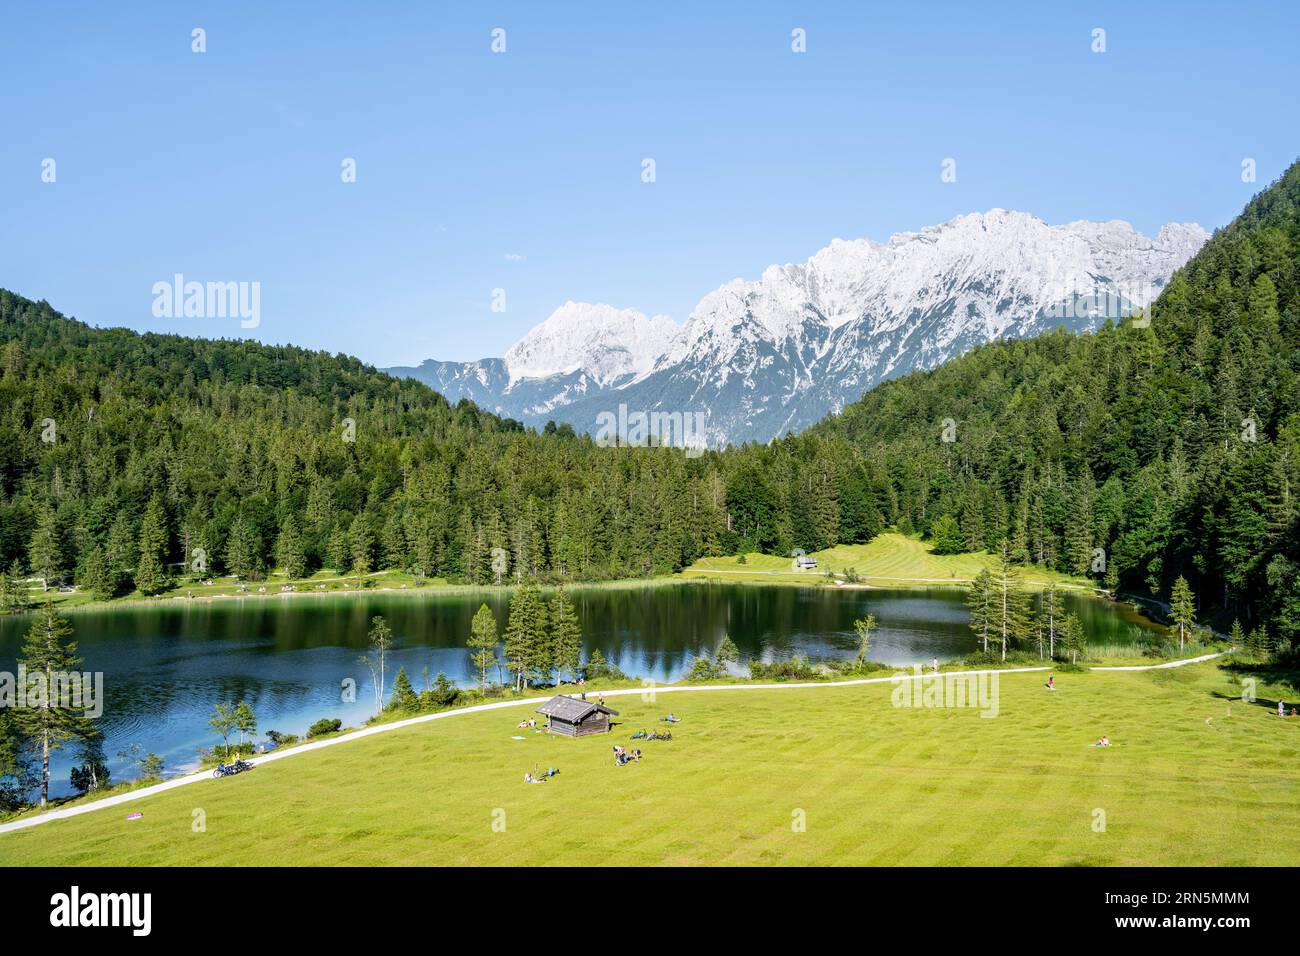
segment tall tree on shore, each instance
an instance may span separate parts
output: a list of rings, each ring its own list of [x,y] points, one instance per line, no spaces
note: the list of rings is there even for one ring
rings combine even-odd
[[[236,705],[223,702],[218,702],[208,722],[209,726],[223,739],[223,761],[231,760],[230,737],[239,730],[239,719],[236,709]]]
[[[1059,593],[1054,583],[1048,583],[1043,591],[1042,598],[1041,614],[1047,629],[1048,643],[1048,659],[1055,659],[1055,644],[1057,633],[1057,623],[1061,610]]]
[[[1079,618],[1074,613],[1067,613],[1062,621],[1060,631],[1060,644],[1071,663],[1077,663],[1078,659],[1086,651],[1086,633]]]
[[[537,586],[530,578],[524,578],[511,597],[505,637],[505,654],[509,667],[515,674],[515,689],[521,690],[526,688],[534,674],[544,666],[549,655],[547,651],[547,619],[546,609]]]
[[[550,615],[550,625],[551,663],[557,674],[557,687],[567,673],[576,681],[581,665],[581,629],[576,610],[565,589],[561,586],[556,592],[551,604]]]
[[[381,713],[384,701],[387,656],[394,643],[392,632],[383,616],[374,616],[368,637],[371,653],[360,657],[359,661],[368,668],[371,675],[376,717]]]
[[[980,640],[982,653],[987,653],[990,635],[994,630],[996,618],[995,609],[995,588],[992,573],[986,568],[977,573],[966,598],[971,617],[970,626]]]
[[[868,613],[865,617],[854,621],[854,627],[859,640],[857,662],[860,666],[866,663],[870,647],[871,632],[879,627],[874,614]]]
[[[471,631],[466,643],[471,650],[471,661],[478,673],[480,692],[485,691],[488,672],[497,663],[496,650],[499,641],[497,621],[490,607],[484,602],[474,615],[471,624]]]
[[[1195,601],[1193,593],[1186,579],[1180,575],[1175,581],[1172,589],[1170,605],[1174,622],[1178,629],[1180,651],[1184,649],[1187,637],[1191,632],[1195,622]]]
[[[82,662],[76,655],[76,644],[71,640],[72,626],[59,615],[52,602],[47,602],[37,613],[20,652],[19,663],[25,667],[28,677],[26,705],[15,710],[19,728],[40,754],[40,806],[44,808],[48,801],[51,755],[69,742],[80,738],[90,732],[91,725],[83,710],[74,709],[71,705],[79,702],[60,698],[59,687],[67,687],[66,678],[74,673]],[[31,692],[34,678],[38,682],[35,701]]]
[[[52,506],[47,504],[41,511],[36,526],[29,543],[29,565],[33,575],[40,576],[44,591],[63,574],[64,563],[57,516]]]
[[[1001,646],[1000,651],[1001,660],[1005,662],[1011,641],[1023,641],[1028,639],[1032,626],[1029,597],[1023,586],[1018,569],[1011,560],[1010,544],[1004,540],[1000,549],[998,562],[993,575],[995,595],[996,633]]]
[[[305,576],[307,565],[304,542],[296,520],[293,515],[289,515],[283,522],[276,544],[276,557],[282,571],[291,579],[299,579]]]
[[[168,539],[165,509],[160,498],[155,495],[149,502],[140,526],[139,551],[135,575],[136,588],[143,594],[154,594],[162,590],[166,582],[166,575],[163,563]]]

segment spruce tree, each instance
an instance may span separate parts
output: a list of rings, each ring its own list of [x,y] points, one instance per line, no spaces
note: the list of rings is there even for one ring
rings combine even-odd
[[[581,629],[576,610],[565,590],[562,586],[556,592],[551,604],[550,623],[551,664],[557,672],[557,686],[567,673],[576,681],[581,661]]]
[[[496,650],[498,643],[498,625],[492,610],[487,604],[483,602],[473,617],[469,636],[466,643],[471,650],[471,661],[478,673],[480,692],[486,690],[488,672],[497,663]]]
[[[966,599],[971,618],[970,626],[981,642],[981,652],[987,654],[989,638],[995,627],[996,616],[994,608],[995,588],[992,574],[986,567],[978,573],[972,583]]]
[[[76,655],[77,646],[71,639],[73,629],[70,623],[60,616],[52,602],[47,602],[36,614],[20,652],[19,663],[25,667],[29,682],[27,706],[15,708],[15,719],[21,731],[33,744],[40,756],[40,805],[43,809],[48,801],[51,755],[69,742],[85,737],[93,727],[83,709],[73,708],[74,701],[56,699],[56,676],[74,673],[82,662]],[[34,677],[43,683],[43,690],[34,702],[29,691]]]
[[[1194,596],[1185,577],[1179,576],[1173,585],[1170,602],[1173,619],[1178,629],[1180,652],[1185,648],[1186,641],[1191,632],[1195,622],[1195,609]]]
[[[548,648],[546,610],[537,586],[531,579],[524,579],[511,597],[505,637],[505,655],[509,666],[516,676],[515,684],[516,690],[526,689],[535,675],[549,667],[550,652]]]
[[[154,594],[162,590],[167,582],[163,563],[166,552],[168,536],[166,524],[166,515],[161,499],[155,495],[147,507],[140,527],[138,558],[134,580],[137,588],[142,594]]]

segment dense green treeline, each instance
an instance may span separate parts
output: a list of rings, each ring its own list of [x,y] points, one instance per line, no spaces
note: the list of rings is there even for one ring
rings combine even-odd
[[[68,576],[100,594],[159,590],[181,570],[258,577],[277,567],[297,576],[320,566],[361,572],[390,567],[477,583],[498,579],[588,580],[669,572],[701,556],[751,550],[785,553],[867,540],[887,526],[938,536],[942,550],[1009,548],[1012,558],[1166,596],[1181,574],[1201,598],[1281,640],[1300,643],[1300,554],[1295,487],[1300,449],[1300,168],[1292,168],[1173,278],[1145,324],[1128,322],[1082,337],[1063,332],[985,346],[936,370],[888,382],[805,434],[693,458],[672,449],[604,448],[564,427],[536,431],[445,400],[417,382],[392,379],[353,359],[290,348],[93,329],[9,292],[0,296],[0,567],[52,579]]]
[[[810,432],[806,441],[844,439],[887,470],[903,522],[928,531],[942,521],[946,540],[954,518],[967,546],[995,549],[1005,538],[1018,558],[1106,578],[1112,586],[1146,589],[1167,598],[1175,578],[1184,574],[1202,601],[1271,628],[1273,638],[1300,644],[1300,543],[1296,491],[1300,475],[1300,169],[1298,164],[1258,197],[1172,279],[1150,312],[1148,326],[1140,320],[1079,337],[1058,330],[1035,340],[995,342],[931,372],[887,383]]]

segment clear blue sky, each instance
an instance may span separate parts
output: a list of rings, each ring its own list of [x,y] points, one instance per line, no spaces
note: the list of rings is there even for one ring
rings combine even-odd
[[[5,80],[0,90],[0,284],[94,324],[288,342],[356,354],[380,365],[497,355],[569,297],[670,314],[680,323],[700,296],[733,276],[754,277],[770,262],[800,261],[835,237],[879,239],[994,206],[1026,210],[1051,221],[1124,218],[1148,233],[1171,219],[1218,227],[1300,154],[1297,3],[743,3],[705,11],[699,3],[219,3],[134,3],[6,4],[0,18]],[[261,282],[261,327],[245,334],[232,319],[154,319],[151,286],[180,272],[188,279]],[[1242,157],[1258,161],[1258,184],[1241,182]],[[791,29],[807,30],[807,54],[791,53]],[[957,159],[957,183],[940,182],[940,161]],[[356,158],[358,183],[340,182],[343,158]],[[207,53],[191,53],[192,28],[207,30]],[[494,27],[506,29],[506,53],[489,51]],[[506,313],[490,310],[492,289],[507,289]],[[1093,28],[1106,29],[1106,53],[1090,52]],[[41,161],[56,159],[57,182],[41,183]],[[640,181],[644,157],[657,161],[657,182]]]

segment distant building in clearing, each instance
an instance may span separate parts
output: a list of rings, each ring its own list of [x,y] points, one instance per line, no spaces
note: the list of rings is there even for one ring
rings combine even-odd
[[[797,558],[797,567],[802,570],[814,569],[818,566],[816,558],[810,555],[802,555]]]
[[[536,712],[547,716],[549,732],[572,737],[578,737],[609,732],[610,728],[609,716],[618,716],[618,712],[599,703],[559,694],[539,707]]]

